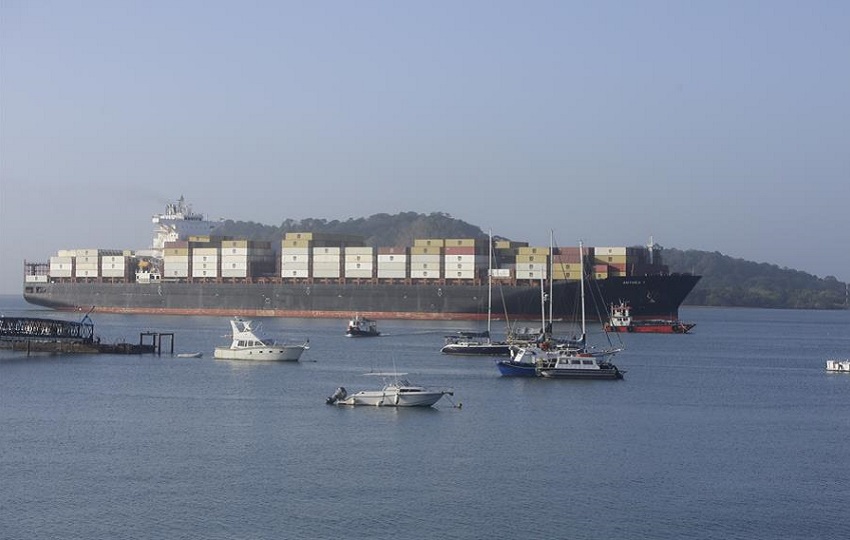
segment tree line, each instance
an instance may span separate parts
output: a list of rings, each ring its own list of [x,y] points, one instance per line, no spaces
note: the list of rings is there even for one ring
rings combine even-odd
[[[671,272],[699,274],[703,277],[687,298],[684,304],[708,306],[807,309],[848,309],[847,285],[830,276],[822,278],[800,271],[766,263],[759,263],[731,257],[719,253],[693,250],[663,249],[661,257]],[[439,212],[424,214],[413,212],[403,212],[396,214],[377,214],[364,218],[350,218],[344,221],[309,218],[302,220],[284,219],[278,227],[251,222],[225,220],[215,233],[220,235],[266,241],[278,246],[287,232],[331,233],[363,236],[369,246],[411,246],[416,238],[487,238],[487,234],[478,227]]]

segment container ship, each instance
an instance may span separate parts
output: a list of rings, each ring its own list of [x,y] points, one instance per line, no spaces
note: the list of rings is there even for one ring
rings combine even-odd
[[[668,273],[656,244],[637,247],[583,247],[583,256],[578,247],[534,246],[524,242],[475,238],[416,238],[411,246],[368,246],[362,236],[308,232],[287,232],[280,243],[216,236],[217,223],[193,212],[182,198],[167,206],[164,214],[153,215],[154,236],[151,248],[137,251],[93,248],[60,250],[46,262],[24,262],[23,297],[30,304],[66,311],[187,315],[349,318],[353,312],[374,319],[459,320],[539,320],[545,315],[561,321],[578,319],[579,277],[584,273],[598,302],[587,302],[588,317],[604,316],[612,303],[629,303],[633,319],[678,319],[678,309],[701,276]]]

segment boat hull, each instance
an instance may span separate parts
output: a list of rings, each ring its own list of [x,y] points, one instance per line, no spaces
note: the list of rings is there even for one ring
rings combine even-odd
[[[346,332],[346,337],[376,337],[380,336],[380,332],[376,332],[357,330],[350,330]]]
[[[611,368],[597,369],[580,369],[568,368],[562,369],[556,368],[542,369],[538,371],[541,377],[553,379],[581,379],[588,380],[592,379],[605,380],[616,380],[623,379],[623,374],[617,368],[612,366]]]
[[[538,377],[537,368],[533,365],[525,363],[519,363],[508,360],[497,362],[497,366],[502,376],[507,377]]]
[[[616,326],[608,324],[605,325],[605,332],[634,333],[678,334],[687,334],[695,325],[695,323],[684,323],[673,321],[668,322],[639,324],[633,324],[625,326]]]
[[[264,282],[183,282],[137,283],[93,281],[58,281],[43,283],[24,283],[24,299],[32,304],[63,311],[87,311],[94,307],[97,312],[219,316],[335,318],[347,317],[353,310],[380,319],[463,320],[485,320],[488,316],[488,285],[456,282],[390,283],[368,281],[336,283],[268,281]],[[634,318],[678,318],[678,308],[699,280],[699,276],[674,274],[634,277],[610,277],[595,283],[606,305],[621,300],[629,301]],[[529,281],[525,284],[499,285],[500,301],[505,307],[492,314],[494,319],[504,319],[506,313],[511,320],[538,320],[540,315],[540,288]],[[558,281],[553,286],[554,318],[561,320],[573,320],[579,285],[573,281]],[[588,304],[588,315],[594,315],[596,307]]]
[[[441,349],[441,353],[450,355],[465,356],[510,356],[511,348],[509,344],[485,343],[477,344],[459,343],[445,344]]]
[[[343,400],[338,402],[338,404],[345,405],[356,405],[394,407],[429,407],[434,405],[442,398],[445,393],[441,391],[427,392],[428,391],[405,394],[394,392],[372,391],[362,391],[354,394]]]
[[[227,360],[252,361],[285,362],[295,362],[299,360],[306,347],[302,346],[275,346],[273,347],[256,347],[237,349],[232,349],[229,347],[216,347],[213,358]]]

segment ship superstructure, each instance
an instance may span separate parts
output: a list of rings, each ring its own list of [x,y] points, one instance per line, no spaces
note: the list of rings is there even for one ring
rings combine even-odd
[[[155,214],[152,218],[152,222],[155,226],[152,248],[160,257],[168,242],[174,242],[187,239],[191,236],[197,236],[210,235],[221,223],[207,220],[203,214],[193,212],[191,206],[186,203],[182,195],[175,203],[167,203],[165,213],[161,214]]]

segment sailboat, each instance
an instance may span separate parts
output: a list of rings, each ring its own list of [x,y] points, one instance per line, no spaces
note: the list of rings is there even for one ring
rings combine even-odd
[[[484,356],[508,356],[511,352],[511,345],[506,342],[495,342],[491,340],[490,335],[492,312],[492,262],[493,256],[492,251],[493,243],[491,233],[489,239],[488,266],[488,307],[487,330],[483,332],[460,331],[455,334],[446,336],[444,345],[441,349],[441,353],[453,355]]]
[[[548,378],[597,379],[623,379],[623,373],[610,360],[621,348],[596,349],[587,346],[585,303],[585,276],[582,244],[580,242],[580,266],[582,270],[580,281],[580,298],[581,338],[569,345],[563,346],[550,340],[543,343],[518,348],[510,360],[497,362],[500,371],[503,376],[536,376]]]

